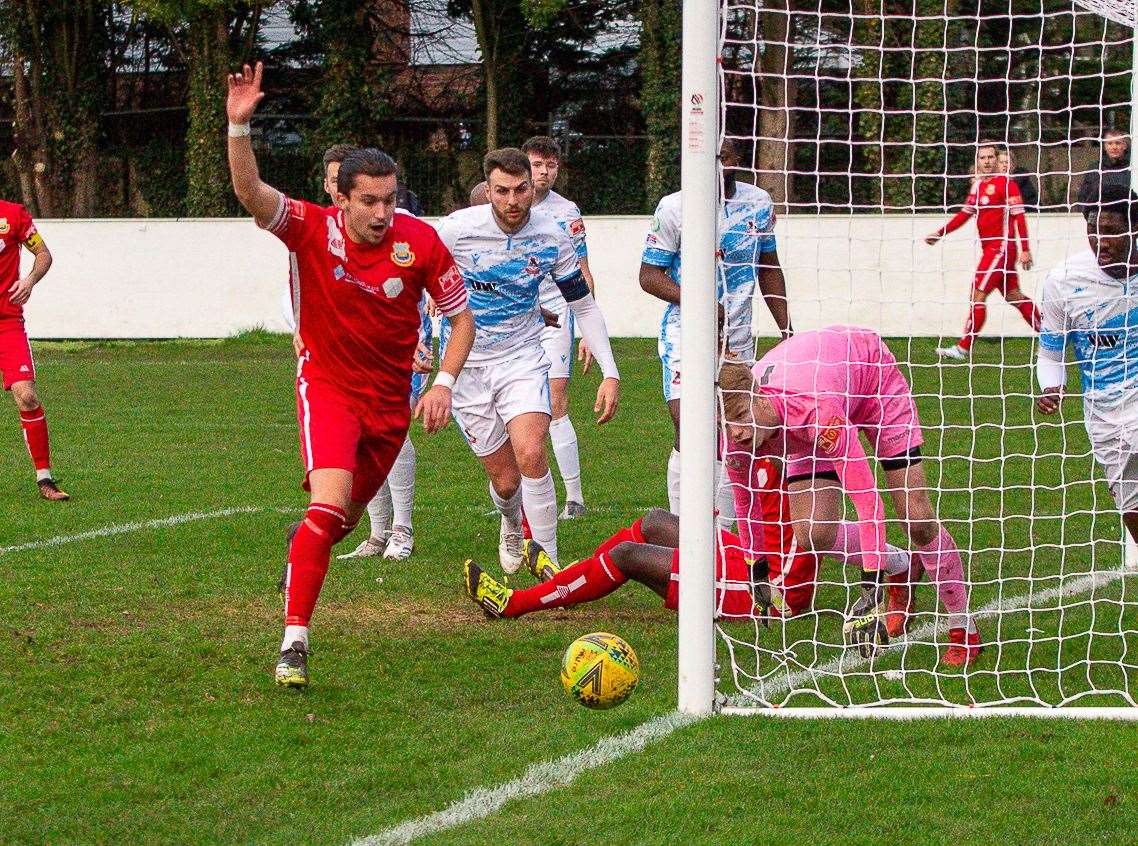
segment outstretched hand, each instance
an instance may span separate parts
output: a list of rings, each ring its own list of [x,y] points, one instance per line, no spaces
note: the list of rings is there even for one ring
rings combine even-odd
[[[235,124],[245,124],[249,122],[264,94],[261,88],[263,69],[263,62],[257,62],[254,69],[245,64],[242,72],[228,75],[227,80],[228,89],[226,109],[229,122]]]

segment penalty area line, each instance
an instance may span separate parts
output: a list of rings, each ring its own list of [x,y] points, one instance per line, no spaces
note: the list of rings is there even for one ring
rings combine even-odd
[[[239,515],[266,512],[290,512],[298,510],[263,506],[240,506],[209,511],[198,511],[145,521],[111,525],[71,535],[61,535],[10,546],[0,546],[0,556],[26,551],[55,547],[71,543],[173,526],[205,520],[220,519]]]
[[[653,718],[625,732],[604,737],[589,746],[552,761],[530,764],[520,777],[500,784],[471,790],[461,799],[436,812],[409,820],[375,834],[353,840],[350,846],[397,846],[427,835],[458,827],[490,816],[512,801],[540,795],[571,784],[581,773],[604,766],[630,754],[638,753],[651,743],[664,739],[680,728],[701,722],[708,717],[671,711]],[[973,617],[981,618],[1039,608],[1062,598],[1091,592],[1133,573],[1119,571],[1092,574],[1073,578],[1065,584],[1045,590],[995,600],[975,611]],[[762,688],[762,694],[771,700],[821,672],[835,673],[859,668],[869,662],[859,656],[839,657],[812,671],[805,670],[775,678]],[[932,635],[938,628],[930,624],[910,633],[914,639]]]

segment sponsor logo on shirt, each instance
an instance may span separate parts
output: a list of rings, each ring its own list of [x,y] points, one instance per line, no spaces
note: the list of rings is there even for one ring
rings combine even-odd
[[[402,279],[398,277],[391,277],[384,282],[382,287],[384,292],[389,299],[394,299],[402,292],[404,287]]]
[[[575,236],[583,234],[585,230],[585,226],[582,219],[578,218],[573,221],[569,224],[569,231],[570,235]]]
[[[990,199],[987,195],[980,197],[980,205],[987,205],[990,203]]]
[[[4,235],[8,233],[11,227],[9,221],[6,217],[2,217],[4,218],[0,218],[0,235]]]
[[[343,236],[333,217],[326,217],[327,229],[327,244],[329,252],[343,261],[347,261]]]
[[[844,418],[839,415],[835,415],[828,420],[824,429],[820,432],[817,442],[819,449],[826,454],[833,454],[837,447],[845,422]]]
[[[414,263],[415,255],[407,242],[395,242],[391,255],[391,261],[399,267],[409,267]]]

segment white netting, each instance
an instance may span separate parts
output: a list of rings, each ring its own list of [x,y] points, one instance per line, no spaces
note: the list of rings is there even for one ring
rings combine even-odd
[[[1138,688],[1138,576],[1125,569],[1120,516],[1091,451],[1074,367],[1063,417],[1044,417],[1034,410],[1036,334],[997,291],[987,301],[987,321],[966,362],[939,361],[935,348],[955,345],[965,325],[980,249],[975,218],[933,247],[923,241],[963,205],[973,183],[978,140],[1008,144],[1025,201],[1034,270],[1019,273],[1022,292],[1035,300],[1047,271],[1088,248],[1084,224],[1075,204],[1083,179],[1108,165],[1102,140],[1107,130],[1130,131],[1133,5],[1055,0],[907,0],[815,0],[816,4],[723,0],[721,50],[724,135],[741,149],[744,178],[770,190],[779,213],[778,254],[787,279],[790,314],[798,332],[840,323],[869,327],[884,336],[916,398],[924,434],[923,452],[932,506],[960,549],[985,652],[967,672],[938,663],[947,645],[948,618],[927,578],[916,590],[916,612],[908,634],[870,663],[843,646],[842,622],[858,594],[859,569],[823,559],[812,605],[799,616],[764,627],[757,621],[717,621],[721,692],[736,705],[1013,704],[1135,704]],[[755,308],[759,356],[773,346],[773,323],[759,298]],[[889,541],[905,550],[912,547],[886,494]],[[857,520],[847,499],[843,519]]]

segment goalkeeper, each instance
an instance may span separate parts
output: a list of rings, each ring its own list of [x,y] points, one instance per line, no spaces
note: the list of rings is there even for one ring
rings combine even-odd
[[[847,636],[867,655],[888,639],[884,617],[885,590],[882,578],[887,552],[883,502],[859,436],[863,432],[873,445],[898,515],[916,549],[915,556],[932,580],[949,617],[949,646],[941,660],[952,667],[973,663],[980,653],[980,636],[968,609],[968,592],[960,554],[949,532],[940,524],[929,499],[920,450],[923,439],[913,395],[890,350],[874,331],[854,327],[834,326],[800,334],[778,344],[752,368],[731,360],[721,365],[719,380],[728,439],[757,455],[786,455],[790,512],[799,544],[820,554],[836,553],[843,492],[851,497],[859,519],[856,536],[845,539],[857,545],[863,565],[863,593],[847,626]]]
[[[1036,373],[1041,391],[1037,408],[1048,416],[1060,410],[1066,382],[1065,352],[1068,345],[1073,346],[1082,378],[1084,422],[1093,450],[1130,535],[1138,541],[1138,414],[1133,403],[1138,382],[1138,279],[1138,199],[1124,183],[1103,182],[1099,199],[1084,204],[1089,249],[1074,255],[1052,270],[1044,281],[1041,308],[1043,318]]]

